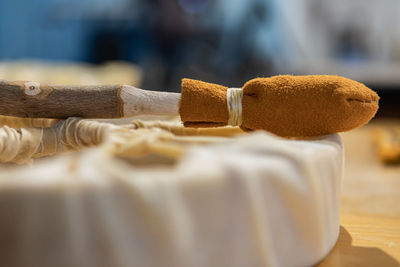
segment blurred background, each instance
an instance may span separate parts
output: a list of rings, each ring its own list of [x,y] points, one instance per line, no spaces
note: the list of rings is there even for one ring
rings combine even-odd
[[[76,79],[80,83],[110,82],[127,83],[153,90],[180,91],[180,80],[185,77],[220,83],[230,86],[240,86],[249,79],[259,76],[267,76],[279,74],[338,74],[360,81],[378,91],[382,98],[378,116],[400,117],[399,97],[400,93],[400,12],[400,1],[395,0],[216,0],[5,0],[0,1],[0,78],[15,78],[27,80],[38,77],[43,81],[73,83]]]
[[[331,258],[336,264],[324,266],[397,266],[400,259],[400,84],[400,0],[394,0],[30,0],[0,0],[0,79],[17,80],[36,80],[53,84],[129,84],[146,89],[162,91],[180,91],[180,80],[185,77],[218,83],[233,87],[241,87],[247,80],[259,76],[270,76],[280,74],[331,74],[345,76],[363,83],[377,91],[381,98],[377,118],[364,127],[342,134],[345,145],[345,169],[341,201],[341,223],[347,234],[339,236],[339,243]]]

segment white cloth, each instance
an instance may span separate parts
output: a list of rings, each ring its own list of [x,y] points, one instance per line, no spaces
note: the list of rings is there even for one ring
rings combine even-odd
[[[161,161],[155,157],[142,162],[138,159],[131,159],[130,163],[112,156],[109,151],[100,147],[38,163],[29,169],[19,168],[0,173],[0,202],[3,218],[0,222],[0,232],[3,240],[0,262],[1,266],[163,266],[185,267],[222,266],[238,267],[279,266],[311,266],[323,259],[335,244],[339,231],[339,201],[343,162],[343,145],[339,135],[326,136],[318,140],[306,141],[285,140],[265,133],[255,133],[246,136],[236,137],[226,142],[192,147],[181,160],[174,163]]]

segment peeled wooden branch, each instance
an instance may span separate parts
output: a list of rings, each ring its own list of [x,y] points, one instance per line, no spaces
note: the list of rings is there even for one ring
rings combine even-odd
[[[157,115],[177,115],[178,113],[180,94],[148,91],[125,85],[85,86],[67,86],[61,85],[51,86],[37,82],[11,82],[0,80],[0,114],[4,115],[20,117],[41,118],[65,118],[72,117],[95,118],[114,118],[129,117],[142,114]]]

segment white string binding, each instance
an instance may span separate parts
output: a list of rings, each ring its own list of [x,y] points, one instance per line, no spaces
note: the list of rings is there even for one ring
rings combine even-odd
[[[227,93],[227,104],[229,115],[228,125],[235,126],[240,126],[242,123],[242,107],[243,89],[241,88],[228,88]]]

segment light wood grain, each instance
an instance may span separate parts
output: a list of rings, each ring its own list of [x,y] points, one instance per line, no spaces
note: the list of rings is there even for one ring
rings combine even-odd
[[[341,230],[337,244],[328,256],[318,265],[323,267],[332,266],[400,266],[400,166],[385,166],[378,160],[372,140],[372,135],[377,128],[388,123],[375,120],[371,124],[351,132],[343,134],[346,160],[341,202]],[[400,121],[394,123],[400,124]]]
[[[123,117],[129,117],[146,114],[147,115],[179,115],[179,103],[181,94],[177,93],[167,92],[161,92],[145,90],[131,86],[125,85],[121,88],[120,96],[123,103]]]
[[[387,217],[347,214],[341,214],[341,226],[339,238],[337,244],[331,252],[318,266],[323,267],[361,266],[386,266],[384,267],[400,266],[399,262],[400,258],[400,237],[399,233],[400,229],[400,219]]]

